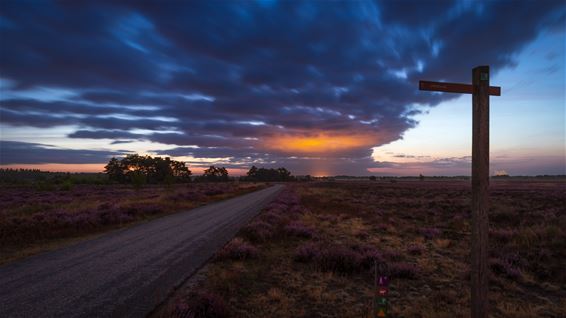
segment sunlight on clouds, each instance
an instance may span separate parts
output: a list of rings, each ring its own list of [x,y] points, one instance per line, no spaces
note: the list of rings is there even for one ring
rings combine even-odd
[[[375,143],[375,137],[363,135],[334,135],[323,133],[312,136],[281,136],[270,138],[266,141],[266,148],[273,150],[278,150],[286,153],[315,154],[331,153],[358,148],[368,147]]]

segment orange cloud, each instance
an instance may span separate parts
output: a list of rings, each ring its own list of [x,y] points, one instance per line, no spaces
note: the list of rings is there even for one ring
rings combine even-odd
[[[376,136],[353,134],[337,134],[317,133],[319,134],[305,136],[287,135],[272,137],[267,139],[265,145],[267,149],[280,151],[290,154],[298,154],[302,155],[309,154],[323,155],[329,153],[334,153],[354,149],[369,148],[376,144]]]

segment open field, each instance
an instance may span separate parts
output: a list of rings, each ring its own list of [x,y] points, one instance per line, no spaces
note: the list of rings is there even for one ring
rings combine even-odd
[[[208,260],[234,236],[240,228],[261,211],[282,189],[281,184],[190,210],[173,214],[104,235],[96,239],[88,240],[63,248],[11,263],[0,267],[0,317],[67,317],[71,318],[94,317],[145,317],[181,283]]]
[[[112,185],[78,185],[68,189],[38,189],[34,187],[0,187],[0,264],[45,250],[52,249],[81,239],[140,222],[150,220],[163,215],[188,210],[212,202],[229,198],[256,190],[265,186],[261,184],[206,183],[192,183],[167,186],[149,186],[136,190],[128,186]]]
[[[365,182],[324,182],[293,185],[237,235],[201,272],[202,279],[190,288],[181,289],[171,303],[157,316],[201,317],[204,312],[215,317],[363,317],[368,315],[374,293],[372,268],[374,262],[381,264],[382,270],[390,273],[390,312],[392,317],[469,317],[470,191],[469,181],[435,181]],[[563,269],[566,247],[565,180],[546,181],[542,180],[514,181],[492,180],[490,218],[490,306],[493,317],[566,317],[566,274]]]

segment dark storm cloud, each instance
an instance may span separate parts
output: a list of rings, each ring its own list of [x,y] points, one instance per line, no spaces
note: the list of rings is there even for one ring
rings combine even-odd
[[[112,145],[117,144],[125,144],[133,142],[132,140],[115,140],[111,142]]]
[[[124,154],[120,152],[97,150],[88,150],[66,149],[58,148],[43,144],[8,141],[0,140],[0,164],[31,164],[54,163],[80,164],[99,163],[104,163],[108,162],[109,158],[113,156]]]
[[[315,2],[280,1],[268,2],[219,2],[209,1],[175,2],[122,2],[102,1],[94,3],[5,1],[0,4],[0,76],[7,84],[3,89],[12,98],[0,97],[2,123],[6,125],[44,127],[75,125],[81,128],[68,136],[72,138],[106,138],[118,140],[145,140],[181,146],[199,146],[201,150],[191,152],[195,157],[218,156],[224,150],[224,156],[245,162],[247,157],[257,156],[299,167],[303,161],[307,166],[312,162],[293,153],[271,150],[264,143],[280,135],[313,136],[322,131],[330,135],[356,133],[373,138],[372,143],[327,154],[330,166],[348,163],[370,168],[369,149],[401,138],[404,132],[417,124],[411,117],[425,106],[433,106],[456,95],[422,93],[415,89],[419,78],[469,82],[471,66],[490,64],[494,72],[515,65],[514,55],[542,31],[564,23],[565,8],[561,1],[512,2],[508,1],[381,1]],[[46,87],[59,88],[74,92],[71,96],[30,95],[29,91]],[[134,133],[133,128],[155,132],[146,134]]]
[[[141,134],[136,134],[121,130],[78,130],[68,135],[70,136],[68,137],[75,138],[103,139],[143,139],[145,135]]]

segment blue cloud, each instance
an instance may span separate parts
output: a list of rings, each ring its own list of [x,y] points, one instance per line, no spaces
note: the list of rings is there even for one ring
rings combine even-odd
[[[13,164],[32,164],[55,163],[80,164],[101,163],[107,162],[111,157],[116,156],[123,155],[123,152],[96,150],[63,149],[44,144],[9,141],[0,140],[0,164],[4,165]]]
[[[419,93],[416,89],[418,78],[469,82],[471,67],[488,63],[495,72],[515,65],[514,55],[545,30],[551,30],[564,23],[565,9],[561,1],[521,2],[497,1],[474,2],[464,1],[386,1],[324,2],[293,1],[221,2],[201,1],[160,3],[151,1],[127,2],[102,1],[94,3],[5,1],[0,4],[0,37],[3,43],[0,53],[0,70],[3,93],[8,97],[1,100],[2,125],[43,127],[74,125],[80,127],[68,137],[146,140],[181,146],[200,146],[204,155],[209,147],[220,147],[236,161],[245,159],[249,147],[256,153],[267,151],[260,141],[281,134],[300,136],[318,131],[339,134],[355,132],[374,137],[374,147],[400,139],[404,132],[417,124],[412,118],[416,105],[434,106],[457,95]],[[73,93],[44,99],[23,94],[40,88],[48,88]],[[368,145],[343,154],[367,164]],[[131,129],[147,129],[156,133],[143,135],[131,134]],[[295,154],[270,153],[280,161]],[[163,130],[177,132],[164,135]],[[174,122],[162,118],[177,118]]]

